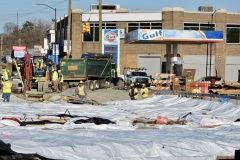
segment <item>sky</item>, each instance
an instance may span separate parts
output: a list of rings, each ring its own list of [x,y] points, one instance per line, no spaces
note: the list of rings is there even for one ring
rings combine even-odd
[[[17,24],[18,23],[20,28],[25,21],[31,21],[35,19],[41,19],[49,21],[54,17],[54,10],[48,7],[41,5],[35,5],[38,4],[45,4],[53,8],[56,8],[57,12],[57,19],[59,19],[68,13],[68,0],[9,0],[5,1],[1,0],[0,3],[0,33],[2,33],[4,24],[8,22],[13,22]],[[186,11],[198,11],[198,6],[212,6],[214,10],[217,9],[225,9],[229,12],[240,12],[240,0],[102,0],[102,4],[119,4],[123,8],[127,8],[131,11],[161,11],[165,7],[182,7]],[[81,9],[85,11],[90,11],[90,4],[97,4],[99,0],[72,0],[72,9]]]

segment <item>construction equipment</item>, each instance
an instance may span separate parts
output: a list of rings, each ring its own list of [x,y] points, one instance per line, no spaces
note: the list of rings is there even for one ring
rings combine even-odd
[[[53,62],[45,57],[46,56],[33,56],[30,54],[25,54],[22,60],[22,63],[18,63],[15,59],[13,60],[15,68],[17,69],[18,75],[23,88],[22,91],[26,92],[27,91],[31,91],[29,90],[35,89],[39,92],[51,92],[51,87],[52,81],[51,83],[49,79],[46,79],[46,74],[48,74],[48,67],[52,66],[53,64]],[[37,62],[40,62],[41,60],[41,65],[38,65],[38,68],[37,66]],[[19,83],[16,85],[20,86]]]
[[[124,84],[123,79],[117,76],[116,64],[113,61],[113,56],[109,54],[105,55],[99,54],[90,54],[84,58],[76,59],[62,59],[60,63],[60,69],[64,77],[64,81],[63,85],[64,89],[78,85],[80,80],[81,80],[88,84],[88,89],[93,90],[101,88],[117,86],[124,88]]]

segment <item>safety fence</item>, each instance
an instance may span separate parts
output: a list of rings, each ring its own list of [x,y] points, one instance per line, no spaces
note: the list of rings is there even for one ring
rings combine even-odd
[[[163,74],[157,73],[153,75],[154,81],[153,79],[152,83],[154,86],[154,90],[171,90],[171,85],[173,80],[173,76],[174,78],[175,74]]]
[[[211,94],[202,94],[198,93],[182,92],[175,92],[170,90],[168,91],[156,91],[155,94],[158,95],[177,95],[178,97],[182,97],[202,99],[213,101],[224,102],[235,101],[236,106],[237,105],[240,103],[238,102],[240,99],[240,95],[231,96],[227,95]]]

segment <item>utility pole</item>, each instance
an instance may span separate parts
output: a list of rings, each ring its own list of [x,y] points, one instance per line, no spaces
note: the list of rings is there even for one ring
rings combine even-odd
[[[2,59],[2,55],[3,55],[2,51],[3,41],[3,35],[1,35],[1,48],[0,59]]]
[[[67,58],[69,58],[69,54],[71,54],[70,49],[70,40],[71,30],[72,14],[71,15],[72,12],[71,7],[72,9],[71,5],[72,7],[72,0],[69,0],[68,9],[68,20],[67,35]]]
[[[54,24],[55,37],[54,48],[54,52],[53,56],[54,54],[54,58],[55,66],[57,62],[56,58],[57,54],[56,48],[57,49],[56,47],[57,43],[57,25],[56,12],[56,8],[54,8],[48,5],[44,4],[35,4],[38,5],[42,5],[47,7],[53,10],[54,10],[55,15]]]
[[[17,33],[18,45],[20,46],[21,43],[20,42],[19,30],[18,19],[18,10],[17,13]]]
[[[212,47],[213,43],[211,41],[210,46],[210,67],[209,65],[210,69],[209,72],[209,76],[211,76],[211,72],[212,58]],[[214,29],[216,28],[213,29],[213,18],[214,14],[220,9],[218,9],[214,11],[211,16],[211,30],[216,30]]]
[[[102,53],[102,0],[99,0],[99,53]]]

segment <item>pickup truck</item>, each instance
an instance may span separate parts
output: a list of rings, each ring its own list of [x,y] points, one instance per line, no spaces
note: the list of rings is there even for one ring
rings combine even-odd
[[[150,87],[151,83],[151,79],[150,78],[144,70],[146,69],[143,68],[128,68],[124,69],[124,82],[126,87],[130,86],[130,85],[132,82],[135,86],[140,87],[141,87],[142,84],[146,84],[147,87]]]

